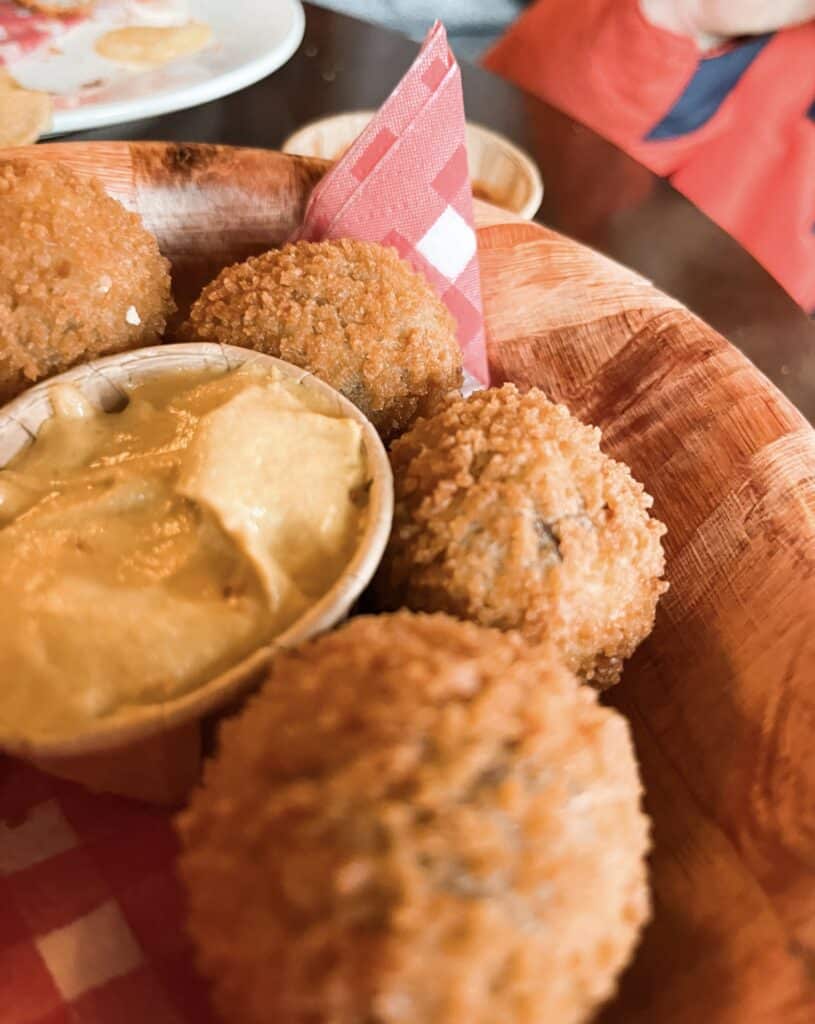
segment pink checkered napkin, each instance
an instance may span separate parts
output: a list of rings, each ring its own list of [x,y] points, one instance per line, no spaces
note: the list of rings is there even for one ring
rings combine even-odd
[[[0,755],[0,1024],[215,1024],[204,983],[197,977],[183,926],[183,898],[174,870],[177,847],[168,812],[117,798],[92,795],[78,786],[43,775],[27,765]]]
[[[466,371],[483,384],[488,383],[488,375],[476,238],[465,136],[465,122],[460,69],[448,45],[444,26],[438,21],[427,35],[417,59],[366,129],[315,189],[308,205],[303,225],[294,238],[313,241],[346,236],[392,246],[420,272],[424,274],[455,317]]]
[[[7,0],[0,0],[0,66],[9,65],[23,56],[47,44],[60,36],[83,19],[83,15],[73,15],[63,18],[53,18],[27,9]]]

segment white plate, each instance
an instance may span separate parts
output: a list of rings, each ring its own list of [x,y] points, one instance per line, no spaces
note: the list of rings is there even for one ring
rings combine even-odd
[[[225,96],[255,83],[285,63],[301,43],[306,23],[300,0],[168,0],[166,5],[154,5],[187,12],[192,19],[209,24],[214,31],[213,45],[195,55],[179,59],[155,70],[131,72],[95,54],[94,42],[108,28],[121,26],[130,12],[142,10],[137,2],[103,0],[92,18],[63,35],[57,43],[62,53],[52,53],[45,47],[17,61],[9,68],[21,85],[55,94],[55,107],[50,136],[151,117],[198,105]],[[89,89],[81,87],[95,82],[101,83]]]

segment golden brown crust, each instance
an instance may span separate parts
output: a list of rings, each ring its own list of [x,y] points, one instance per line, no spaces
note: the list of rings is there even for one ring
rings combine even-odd
[[[461,385],[461,356],[451,315],[426,282],[390,249],[374,244],[344,239],[335,241],[292,244],[227,268],[201,292],[182,331],[186,340],[211,341],[257,349],[306,368],[342,392],[369,417],[383,436],[392,437],[405,429],[416,416],[428,410],[436,399]]]
[[[53,100],[48,93],[38,92],[23,88],[5,68],[0,67],[0,149],[32,145],[51,123]]]
[[[402,613],[357,619],[302,649],[277,656],[269,681],[241,716],[222,727],[219,752],[179,824],[183,847],[179,868],[189,896],[191,934],[223,1020],[237,1024],[360,1024],[577,1024],[611,993],[649,911],[644,862],[648,826],[639,808],[640,786],[626,722],[567,672],[550,648],[530,649],[520,638],[451,619]]]
[[[652,500],[625,466],[606,457],[599,448],[600,430],[585,426],[534,388],[523,395],[511,384],[450,402],[432,418],[421,420],[390,448],[396,493],[394,528],[377,584],[383,607],[445,612],[501,629],[517,628],[533,643],[546,638],[558,645],[571,668],[601,688],[617,681],[622,663],[652,629],[657,601],[664,589],[663,525],[649,515]]]
[[[8,400],[30,384],[92,357],[158,343],[174,306],[170,293],[169,263],[160,255],[155,238],[144,228],[139,218],[106,194],[98,181],[81,177],[65,167],[37,161],[0,160],[0,401]]]

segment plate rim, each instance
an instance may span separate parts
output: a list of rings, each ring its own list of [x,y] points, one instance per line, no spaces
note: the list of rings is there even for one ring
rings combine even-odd
[[[284,65],[299,48],[305,33],[305,13],[301,0],[278,0],[284,13],[287,7],[291,21],[288,31],[278,44],[262,55],[238,67],[203,82],[159,92],[139,100],[123,100],[54,112],[51,125],[41,138],[45,140],[56,139],[63,135],[142,120],[196,107],[230,95],[254,84]]]

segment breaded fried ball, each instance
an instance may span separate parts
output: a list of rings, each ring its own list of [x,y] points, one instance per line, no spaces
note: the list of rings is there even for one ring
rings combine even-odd
[[[228,1024],[578,1024],[612,993],[649,911],[645,871],[648,824],[640,809],[640,781],[625,719],[598,705],[595,692],[577,683],[551,648],[529,648],[517,634],[504,634],[442,616],[402,614],[357,618],[337,631],[276,659],[268,683],[240,717],[223,726],[219,752],[179,823],[183,846],[179,868],[189,896],[190,926],[201,970],[212,982],[216,1006]]]
[[[625,467],[600,452],[600,430],[585,426],[535,388],[523,394],[512,384],[454,400],[431,418],[420,421],[391,447],[396,499],[392,536],[377,582],[382,607],[442,611],[500,629],[518,629],[531,643],[549,639],[561,650],[569,668],[602,689],[618,680],[622,663],[652,629],[658,598],[664,589],[663,525],[648,514],[653,501]]]
[[[0,401],[7,401],[31,384],[93,357],[158,343],[174,306],[170,292],[169,263],[160,255],[155,238],[144,228],[139,218],[106,194],[97,180],[79,176],[63,165],[13,159],[0,161]]]
[[[405,429],[415,417],[428,411],[437,398],[461,387],[462,363],[454,319],[423,278],[398,256],[396,250],[371,243],[345,239],[325,242],[297,242],[229,267],[204,289],[181,332],[186,340],[217,342],[255,349],[303,367],[337,389],[358,406],[385,438],[393,437]]]

